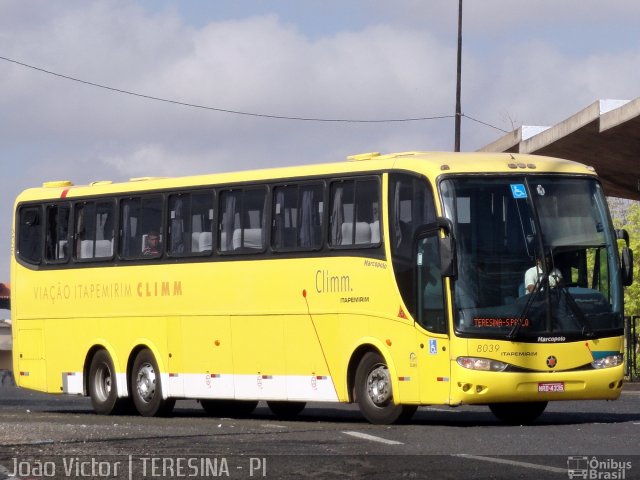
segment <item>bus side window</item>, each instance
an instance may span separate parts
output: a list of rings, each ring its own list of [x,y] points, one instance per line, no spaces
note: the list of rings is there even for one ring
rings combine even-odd
[[[377,180],[371,179],[347,180],[333,182],[331,186],[330,246],[346,246],[355,245],[368,246],[380,244],[381,234],[379,208],[380,204],[379,195],[379,184]]]
[[[107,202],[94,202],[90,201],[75,204],[74,246],[75,258],[80,260],[97,259],[103,260],[112,258],[113,254],[114,227],[113,224],[113,203],[109,201]]]
[[[159,196],[148,196],[125,199],[121,201],[120,244],[120,255],[125,259],[143,258],[148,259],[157,258],[162,255],[163,240],[162,235],[162,213],[163,199]]]
[[[308,250],[320,248],[322,241],[323,184],[304,184],[275,187],[274,192],[272,239],[272,245],[275,250],[282,250],[301,249]]]
[[[196,255],[211,253],[212,249],[212,228],[214,208],[212,192],[197,192],[169,196],[168,234],[169,238],[168,248],[169,254],[173,256]]]
[[[262,187],[239,190],[232,190],[220,192],[220,203],[221,215],[219,229],[219,247],[221,252],[251,253],[264,250],[265,246],[265,231],[266,211],[265,206],[267,189]]]
[[[61,262],[66,261],[69,257],[69,250],[68,239],[69,231],[70,209],[69,204],[57,205],[55,204],[46,206],[46,217],[47,221],[45,235],[45,259],[49,262]]]
[[[25,207],[20,210],[19,218],[18,239],[18,256],[25,261],[34,264],[40,263],[42,256],[42,215],[41,206],[35,207]]]

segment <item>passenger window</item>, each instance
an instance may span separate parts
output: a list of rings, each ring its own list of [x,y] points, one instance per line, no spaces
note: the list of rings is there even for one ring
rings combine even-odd
[[[173,256],[196,255],[208,254],[212,252],[212,227],[214,215],[214,197],[212,192],[196,192],[169,196],[169,203],[168,234],[169,239],[168,250],[169,254]]]
[[[379,245],[381,241],[380,207],[379,182],[374,179],[363,179],[361,180],[348,180],[333,182],[331,186],[331,212],[330,235],[330,245],[335,247],[356,245],[363,246]]]
[[[80,260],[101,259],[107,259],[112,258],[113,254],[114,233],[113,216],[113,202],[83,202],[75,204],[74,248],[75,258]]]
[[[220,219],[218,244],[221,252],[249,253],[264,250],[265,246],[265,216],[266,188],[253,188],[249,189],[243,189],[223,191],[220,194]]]
[[[62,205],[50,205],[46,207],[46,225],[45,258],[47,262],[52,263],[65,262],[69,257],[69,246],[68,241],[69,231],[70,209],[69,205],[66,204]]]
[[[142,258],[149,259],[161,257],[163,248],[162,227],[162,196],[150,196],[125,199],[121,201],[120,244],[120,255],[126,259]]]
[[[272,245],[275,250],[288,250],[299,249],[309,250],[321,248],[322,240],[323,194],[323,184],[307,184],[275,187],[274,190]]]
[[[431,190],[427,182],[423,179],[403,174],[391,174],[389,178],[389,210],[391,247],[393,255],[409,259],[413,256],[412,248],[415,232],[422,226],[435,221],[436,213]]]
[[[18,233],[18,256],[25,261],[34,264],[40,263],[42,256],[42,213],[41,206],[35,207],[25,207],[20,210]]]

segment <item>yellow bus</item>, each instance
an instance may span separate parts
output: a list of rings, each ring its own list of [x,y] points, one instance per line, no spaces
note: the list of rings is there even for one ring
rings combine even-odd
[[[308,402],[356,402],[366,420],[383,424],[409,419],[420,405],[486,404],[504,422],[532,422],[552,400],[617,399],[623,384],[623,286],[632,282],[627,234],[613,229],[603,191],[592,168],[570,161],[518,154],[409,152],[389,155],[361,154],[339,163],[177,178],[141,178],[121,183],[102,181],[79,187],[65,180],[24,191],[16,200],[11,265],[14,372],[18,386],[45,392],[88,395],[96,412],[111,415],[134,407],[142,416],[169,415],[177,399],[197,399],[211,415],[247,415],[263,399],[277,416],[296,416]]]

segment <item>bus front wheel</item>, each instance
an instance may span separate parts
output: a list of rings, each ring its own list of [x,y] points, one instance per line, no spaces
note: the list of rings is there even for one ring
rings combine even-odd
[[[391,378],[388,367],[383,357],[375,352],[368,352],[362,358],[357,368],[355,378],[355,397],[363,416],[370,422],[374,424],[391,424],[403,420],[409,420],[418,407],[414,405],[399,405],[394,403]]]
[[[88,389],[91,402],[95,412],[102,415],[109,415],[119,413],[122,400],[118,399],[116,383],[116,376],[113,362],[107,351],[103,350],[99,350],[93,357],[90,365],[88,381]]]
[[[524,402],[500,403],[490,404],[489,407],[491,411],[498,419],[507,424],[514,425],[523,425],[533,423],[544,411],[548,402]]]
[[[143,416],[147,417],[164,416],[170,414],[175,404],[175,399],[163,399],[162,385],[159,368],[153,354],[147,348],[139,352],[134,361],[130,377],[131,381],[131,392],[136,410]]]

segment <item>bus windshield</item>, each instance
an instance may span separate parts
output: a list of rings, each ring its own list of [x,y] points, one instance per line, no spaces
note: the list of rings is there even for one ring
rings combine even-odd
[[[490,338],[515,338],[532,341],[563,341],[572,339],[602,337],[620,333],[622,326],[622,297],[615,233],[612,228],[604,195],[598,182],[591,178],[550,176],[492,177],[445,178],[440,185],[446,216],[453,221],[457,248],[458,275],[454,284],[455,330],[459,335]]]

